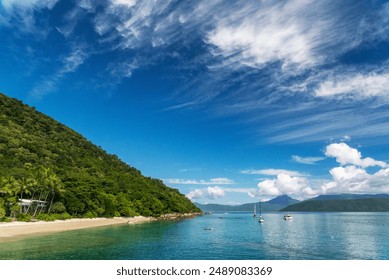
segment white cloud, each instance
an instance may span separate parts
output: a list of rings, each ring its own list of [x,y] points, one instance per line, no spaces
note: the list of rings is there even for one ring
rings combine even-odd
[[[25,9],[36,9],[47,8],[52,9],[54,5],[59,1],[57,0],[7,0],[1,0],[1,3],[3,7],[4,7],[6,11],[11,11],[11,10],[16,8]]]
[[[302,157],[295,155],[293,155],[292,158],[294,161],[305,164],[313,165],[317,163],[319,161],[321,161],[325,159],[325,157]]]
[[[253,188],[221,188],[217,186],[213,187],[211,187],[199,189],[195,189],[195,190],[189,192],[186,196],[191,200],[196,199],[205,198],[212,199],[212,200],[224,197],[227,193],[233,193],[246,194],[249,196],[254,197],[258,191],[257,189]]]
[[[201,180],[189,179],[191,180],[185,179],[179,179],[175,178],[173,179],[164,179],[165,183],[170,184],[175,184],[194,185],[225,185],[234,184],[234,181],[227,178],[212,178],[208,180]]]
[[[316,90],[315,95],[319,97],[346,97],[350,98],[361,99],[373,97],[389,97],[389,73],[378,74],[374,73],[368,74],[356,74],[352,76],[340,76],[334,79],[322,82]]]
[[[4,9],[6,15],[1,21],[5,24],[9,24],[12,18],[18,22],[16,28],[25,32],[30,33],[39,34],[43,34],[46,32],[43,30],[35,28],[35,21],[34,12],[38,10],[46,8],[51,10],[59,0],[5,0],[0,0],[1,5]]]
[[[291,176],[303,176],[303,174],[299,172],[295,171],[280,169],[263,169],[259,170],[249,169],[250,170],[245,170],[241,171],[241,174],[256,175],[262,175],[275,176],[281,174],[283,174]]]
[[[313,49],[315,45],[313,40],[315,28],[308,29],[303,20],[298,16],[299,12],[292,8],[294,3],[300,6],[301,1],[292,1],[290,5],[279,4],[272,6],[264,7],[246,17],[242,18],[239,12],[232,14],[229,18],[220,20],[214,30],[208,34],[208,43],[215,45],[222,55],[226,57],[239,54],[235,59],[243,64],[256,67],[261,67],[269,62],[280,61],[286,66],[292,64],[303,66],[315,63],[316,58],[313,54]],[[247,15],[245,9],[243,14]]]
[[[32,89],[30,92],[30,95],[38,99],[56,90],[58,85],[65,76],[69,73],[75,72],[79,67],[79,66],[83,64],[88,55],[82,47],[78,46],[74,47],[70,53],[62,58],[62,66],[51,76],[47,77],[43,80],[38,82]]]
[[[357,193],[361,194],[388,193],[389,191],[389,168],[379,170],[378,172],[371,174],[367,173],[364,169],[353,166],[347,166],[345,167],[337,167],[330,170],[330,173],[333,177],[333,181],[327,183],[321,186],[322,193]]]
[[[351,140],[351,137],[349,135],[345,135],[341,138],[341,142],[347,142]]]
[[[189,192],[186,196],[188,198],[192,200],[194,199],[205,198],[213,200],[224,197],[225,193],[223,189],[217,186],[213,187],[209,187],[204,189],[196,189],[193,191]]]
[[[279,174],[275,179],[263,180],[258,185],[259,190],[258,195],[261,196],[270,196],[289,195],[295,197],[311,197],[317,193],[310,188],[309,183],[307,179],[302,177],[295,177],[285,174]]]
[[[389,170],[388,165],[384,162],[375,160],[371,158],[362,158],[360,152],[344,143],[337,144],[332,144],[327,146],[326,151],[326,156],[336,157],[336,159],[342,166],[333,168],[329,171],[333,180],[323,184],[320,188],[320,193],[374,193],[385,193],[389,192]],[[377,166],[382,167],[380,170],[372,174],[370,174],[364,169],[372,166]]]
[[[208,33],[207,42],[215,47],[214,55],[221,56],[235,64],[261,68],[269,63],[280,62],[284,71],[294,75],[291,71],[302,70],[319,65],[333,59],[336,52],[341,52],[354,46],[358,41],[352,33],[348,33],[348,29],[353,28],[354,22],[341,21],[346,18],[340,14],[335,16],[338,12],[345,13],[350,12],[343,5],[342,9],[335,10],[335,6],[327,1],[297,0],[289,1],[263,1],[251,3],[246,2],[241,6],[233,7],[227,15],[217,18],[215,29]],[[330,53],[328,49],[336,47]]]
[[[378,161],[368,157],[363,159],[361,154],[357,149],[353,148],[342,142],[343,143],[334,143],[327,146],[324,153],[328,157],[334,157],[341,166],[335,167],[330,169],[331,180],[309,180],[305,177],[294,174],[281,173],[282,169],[269,169],[261,170],[257,173],[250,171],[245,171],[246,174],[259,174],[272,175],[276,178],[263,180],[258,183],[258,190],[248,193],[253,197],[272,197],[282,195],[288,195],[300,199],[304,199],[323,194],[356,193],[360,194],[365,193],[371,194],[378,193],[389,193],[389,171],[388,164],[382,161]],[[371,174],[365,169],[369,167],[381,167],[381,169]],[[277,174],[276,170],[280,171]]]
[[[360,152],[356,149],[349,146],[345,143],[334,143],[327,146],[324,154],[328,157],[332,157],[336,158],[336,161],[342,165],[350,164],[360,166],[364,168],[374,166],[386,167],[387,163],[380,161],[375,160],[369,157],[363,159]]]
[[[128,8],[130,8],[136,5],[137,1],[138,0],[112,0],[112,4],[115,5],[122,5]]]

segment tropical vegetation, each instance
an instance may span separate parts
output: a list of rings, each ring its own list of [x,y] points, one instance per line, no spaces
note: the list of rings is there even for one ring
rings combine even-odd
[[[120,160],[116,155],[109,154],[99,147],[90,142],[77,132],[15,99],[6,96],[0,93],[0,218],[13,217],[28,221],[32,217],[45,219],[75,217],[94,217],[133,216],[137,215],[156,216],[174,212],[178,213],[201,212],[196,206],[176,189],[169,188],[161,180],[143,176],[141,172]]]

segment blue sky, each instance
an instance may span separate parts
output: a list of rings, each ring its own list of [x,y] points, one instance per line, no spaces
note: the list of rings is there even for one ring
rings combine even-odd
[[[0,92],[17,98],[76,130],[93,142],[141,171],[144,175],[162,179],[168,185],[178,189],[194,201],[205,203],[237,204],[269,199],[283,194],[302,199],[322,194],[345,193],[389,193],[389,102],[389,2],[374,0],[359,1],[267,0],[227,1],[199,0],[195,1],[79,0],[0,0]]]

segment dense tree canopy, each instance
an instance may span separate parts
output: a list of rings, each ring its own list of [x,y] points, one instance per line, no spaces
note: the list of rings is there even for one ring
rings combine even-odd
[[[200,211],[189,200],[175,189],[167,187],[161,180],[145,177],[136,169],[124,163],[115,155],[110,155],[71,129],[15,99],[10,98],[0,93],[0,216],[16,214],[18,201],[25,199],[32,199],[46,201],[45,212],[67,213],[74,216],[132,216],[137,215],[154,216],[174,212],[183,213]]]

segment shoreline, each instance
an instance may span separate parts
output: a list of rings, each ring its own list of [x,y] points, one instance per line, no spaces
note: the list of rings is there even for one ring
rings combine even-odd
[[[77,218],[65,220],[46,221],[28,222],[21,222],[17,221],[0,223],[0,243],[14,241],[32,236],[40,236],[60,232],[105,226],[125,224],[139,224],[156,220],[155,218],[149,217],[138,216],[136,217],[126,218],[122,217],[108,218]]]
[[[40,236],[60,232],[99,227],[115,225],[126,224],[132,225],[155,221],[178,220],[195,217],[199,215],[199,213],[188,213],[184,214],[174,213],[163,215],[157,218],[153,217],[146,217],[142,216],[130,217],[100,218],[74,218],[66,220],[45,221],[27,222],[13,221],[15,222],[0,222],[0,243],[15,241],[33,236]]]

